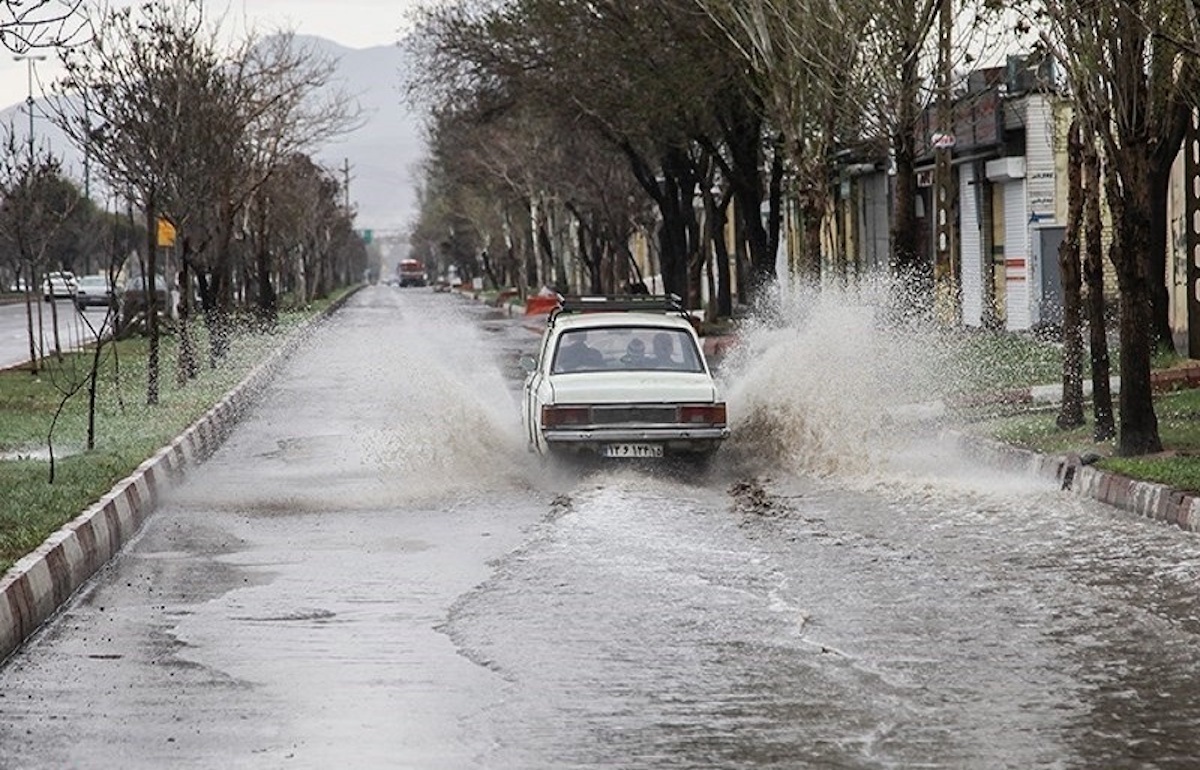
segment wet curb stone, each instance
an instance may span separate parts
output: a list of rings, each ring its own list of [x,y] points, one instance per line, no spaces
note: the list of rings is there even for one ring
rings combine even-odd
[[[12,566],[0,579],[0,663],[15,651],[63,606],[81,587],[129,542],[152,512],[163,490],[183,477],[188,468],[203,463],[219,447],[240,418],[295,350],[310,337],[314,330],[354,294],[353,290],[295,332],[206,413],[106,494],[102,498],[49,537],[43,544]]]
[[[1135,515],[1173,525],[1190,532],[1200,531],[1200,497],[1162,484],[1140,481],[1083,464],[1077,454],[1046,455],[990,440],[957,432],[946,432],[963,453],[992,465],[1056,480],[1061,488],[1098,501]]]

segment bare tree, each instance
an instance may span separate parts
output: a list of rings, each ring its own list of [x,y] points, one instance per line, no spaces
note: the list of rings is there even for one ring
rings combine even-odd
[[[88,35],[87,18],[79,12],[84,0],[3,0],[0,4],[0,45],[16,53],[25,53],[31,50],[55,48],[75,42]]]
[[[750,78],[765,116],[781,134],[802,216],[804,262],[798,266],[801,279],[811,284],[821,280],[821,224],[829,208],[831,168],[835,150],[848,144],[848,130],[856,138],[862,127],[860,114],[865,97],[858,78],[863,19],[853,16],[865,7],[814,0],[783,4],[762,0],[696,0],[720,26],[756,76]],[[736,149],[740,130],[726,134],[726,145]],[[731,168],[725,167],[726,176],[736,179]]]
[[[300,305],[327,295],[335,282],[335,274],[341,272],[330,249],[331,235],[340,220],[350,217],[340,204],[341,188],[333,175],[306,156],[297,154],[284,162],[259,190],[247,212],[245,238],[254,254],[258,316],[264,324],[273,324],[276,311],[276,294],[270,274],[280,272],[288,274],[286,285]]]
[[[37,301],[45,285],[48,291],[48,271],[61,269],[61,265],[51,263],[65,225],[79,204],[79,193],[62,175],[60,161],[44,149],[29,152],[18,148],[11,132],[7,135],[5,151],[0,156],[0,237],[15,254],[26,281],[25,304],[31,371],[37,374],[44,351],[41,337],[43,304]],[[58,334],[57,304],[52,297],[49,307],[52,318],[54,354],[61,359],[62,349]]]
[[[728,50],[729,42],[692,0],[664,0],[640,5],[609,0],[598,3],[522,0],[501,10],[442,7],[428,13],[414,39],[422,48],[416,55],[425,65],[419,85],[435,105],[470,103],[478,93],[493,95],[499,110],[518,103],[542,115],[558,115],[560,125],[583,126],[624,155],[634,178],[659,210],[658,249],[665,289],[689,296],[689,267],[700,257],[701,233],[695,205],[712,149],[737,136],[741,152],[726,155],[736,167],[741,207],[756,213],[744,218],[756,271],[767,281],[774,276],[772,228],[764,228],[757,215],[770,185],[763,179],[764,140],[760,110],[747,104],[755,96],[743,81],[747,70]],[[551,211],[538,196],[531,204],[535,218]],[[551,244],[535,235],[544,250]],[[777,223],[777,206],[769,221]]]
[[[192,275],[199,286],[214,363],[228,351],[235,297],[234,233],[250,200],[284,158],[351,128],[358,117],[347,96],[328,87],[336,63],[297,42],[290,32],[234,44],[222,39],[219,26],[207,26],[200,0],[156,1],[144,4],[135,15],[129,8],[106,12],[95,24],[101,31],[86,50],[67,52],[65,90],[78,98],[60,100],[55,120],[78,146],[87,148],[116,188],[138,203],[146,218],[148,272],[157,271],[154,234],[158,216],[169,215],[181,234],[185,305],[184,324],[188,322]],[[146,400],[156,403],[158,377],[156,312],[150,311],[151,361]]]
[[[1116,272],[1120,315],[1120,424],[1117,452],[1128,457],[1162,450],[1150,379],[1151,357],[1154,346],[1153,287],[1165,279],[1152,253],[1151,225],[1155,159],[1160,152],[1174,155],[1172,127],[1178,116],[1175,106],[1195,77],[1195,61],[1175,42],[1189,34],[1185,9],[1170,0],[1134,0],[1111,5],[1065,0],[1047,0],[1038,20],[1045,19],[1043,42],[1067,73],[1077,114],[1093,128],[1104,157],[1104,185],[1113,223],[1113,237],[1108,254]]]
[[[1104,293],[1102,197],[1101,171],[1094,133],[1086,122],[1081,122],[1082,184],[1086,193],[1083,216],[1086,233],[1083,242],[1083,278],[1087,288],[1086,303],[1089,333],[1089,348],[1094,428],[1093,435],[1098,442],[1112,439],[1116,434],[1110,381],[1111,367],[1107,335],[1106,303]]]
[[[1059,249],[1058,258],[1063,288],[1062,353],[1062,401],[1056,423],[1060,429],[1072,428],[1083,424],[1082,389],[1082,339],[1080,235],[1082,231],[1083,199],[1082,161],[1083,151],[1078,120],[1073,120],[1068,131],[1067,157],[1068,167],[1068,204],[1064,238]]]

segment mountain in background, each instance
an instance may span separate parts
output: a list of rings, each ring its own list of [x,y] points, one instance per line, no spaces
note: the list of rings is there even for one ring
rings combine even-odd
[[[303,38],[339,60],[339,77],[346,92],[357,100],[363,111],[363,125],[352,133],[326,145],[316,153],[317,160],[331,169],[340,169],[349,161],[351,198],[358,206],[357,226],[384,231],[406,230],[417,213],[416,184],[418,180],[418,166],[424,155],[423,118],[406,107],[402,93],[409,69],[407,54],[400,46],[383,46],[364,49],[349,49],[320,38]]]
[[[344,183],[344,166],[349,165],[350,200],[357,210],[355,226],[385,235],[406,231],[416,214],[417,167],[424,153],[421,116],[410,111],[403,103],[402,91],[408,69],[407,54],[400,46],[383,46],[354,50],[319,37],[297,36],[296,41],[337,60],[337,71],[330,86],[341,89],[360,104],[362,125],[352,132],[313,150],[313,157]],[[39,146],[44,144],[63,159],[64,171],[82,185],[84,178],[83,155],[46,119],[39,99],[34,102],[34,137]],[[11,129],[21,146],[28,141],[29,121],[23,101],[0,111],[0,125]],[[91,191],[99,206],[104,207],[97,172],[93,167]]]

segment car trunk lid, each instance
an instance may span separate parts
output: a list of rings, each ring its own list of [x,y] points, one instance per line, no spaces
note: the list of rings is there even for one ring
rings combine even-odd
[[[656,371],[643,373],[624,372],[551,375],[550,380],[554,403],[603,404],[705,403],[716,399],[715,388],[709,376],[702,373]]]

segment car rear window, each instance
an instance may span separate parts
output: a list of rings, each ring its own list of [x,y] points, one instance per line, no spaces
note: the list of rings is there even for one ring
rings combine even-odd
[[[685,330],[659,327],[616,326],[610,327],[568,330],[559,336],[551,370],[554,374],[576,372],[603,371],[644,371],[657,370],[699,373],[704,371],[702,360],[693,336]]]

